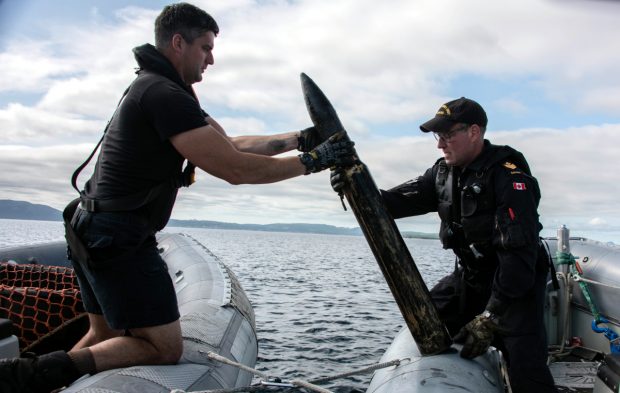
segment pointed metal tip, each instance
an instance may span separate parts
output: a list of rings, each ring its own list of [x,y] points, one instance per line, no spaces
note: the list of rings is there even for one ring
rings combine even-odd
[[[314,95],[318,91],[322,94],[323,94],[314,81],[306,74],[302,72],[300,75],[302,90],[306,98],[308,94],[312,94]]]
[[[311,119],[323,140],[325,140],[335,133],[344,129],[333,107],[325,95],[312,79],[304,73],[300,74],[303,93],[307,109]]]

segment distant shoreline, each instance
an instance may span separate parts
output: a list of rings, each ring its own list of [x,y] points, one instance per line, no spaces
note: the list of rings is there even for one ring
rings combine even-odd
[[[166,227],[218,229],[259,231],[268,232],[305,233],[336,235],[363,236],[363,233],[359,227],[349,228],[323,224],[295,223],[251,224],[242,224],[203,220],[186,220],[170,219]],[[0,200],[0,219],[32,220],[43,221],[62,221],[62,213],[58,210],[45,205],[35,204],[23,201],[5,200]],[[405,238],[434,239],[438,239],[438,235],[426,233],[406,231],[400,234]]]

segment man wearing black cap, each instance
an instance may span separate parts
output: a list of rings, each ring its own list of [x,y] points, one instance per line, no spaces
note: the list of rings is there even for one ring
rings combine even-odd
[[[463,97],[441,105],[434,118],[419,126],[423,132],[432,132],[444,156],[421,176],[386,191],[381,190],[386,207],[395,219],[437,211],[441,219],[439,235],[444,248],[454,250],[457,261],[454,272],[441,280],[430,292],[439,314],[456,341],[464,344],[460,355],[466,358],[473,358],[484,353],[492,343],[503,351],[508,361],[510,381],[514,392],[555,392],[554,382],[547,366],[547,344],[543,321],[543,307],[549,256],[539,243],[539,232],[542,227],[538,219],[537,207],[540,199],[540,190],[523,155],[509,146],[497,146],[484,139],[488,119],[483,108],[475,101]],[[337,192],[343,186],[338,172],[332,172],[332,185]]]

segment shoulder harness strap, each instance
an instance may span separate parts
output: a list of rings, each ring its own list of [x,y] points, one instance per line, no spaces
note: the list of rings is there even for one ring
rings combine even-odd
[[[115,111],[104,129],[103,134],[98,143],[88,157],[74,172],[71,179],[71,183],[73,187],[80,195],[80,207],[90,212],[103,211],[127,211],[134,210],[154,200],[161,192],[170,187],[177,188],[184,187],[188,187],[195,182],[195,165],[188,161],[184,169],[181,173],[177,174],[148,190],[142,191],[120,198],[108,200],[97,200],[86,197],[85,193],[77,188],[77,180],[81,172],[90,162],[101,145],[110,125],[111,121],[133,84],[133,82],[124,92],[118,103]]]

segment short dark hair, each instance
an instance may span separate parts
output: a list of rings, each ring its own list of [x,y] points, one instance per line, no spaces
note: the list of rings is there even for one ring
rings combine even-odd
[[[159,15],[155,22],[155,46],[160,49],[167,47],[173,35],[178,33],[182,36],[184,40],[191,44],[195,39],[208,31],[212,31],[216,36],[219,32],[219,28],[215,20],[207,13],[201,9],[189,3],[177,3],[166,6]]]

